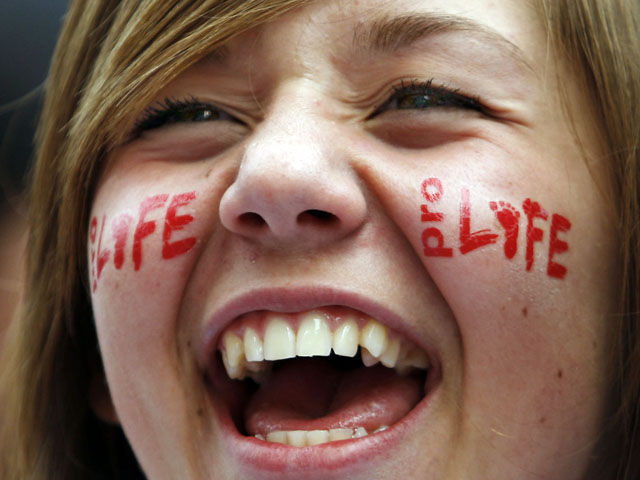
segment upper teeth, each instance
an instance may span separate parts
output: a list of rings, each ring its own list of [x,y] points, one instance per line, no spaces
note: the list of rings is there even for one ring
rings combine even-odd
[[[271,361],[296,357],[327,356],[333,351],[336,355],[354,357],[360,345],[362,360],[366,366],[374,365],[379,361],[387,367],[394,368],[402,374],[413,368],[425,369],[429,367],[429,360],[426,354],[411,342],[390,331],[383,325],[373,319],[366,320],[350,317],[333,319],[332,330],[325,314],[320,312],[309,312],[302,317],[296,332],[293,326],[294,322],[279,314],[270,314],[261,327],[244,325],[227,330],[223,335],[220,348],[223,362],[230,378],[241,379],[249,376],[260,381],[271,365],[264,360]],[[261,339],[260,331],[265,332]],[[360,320],[361,328],[356,320]]]

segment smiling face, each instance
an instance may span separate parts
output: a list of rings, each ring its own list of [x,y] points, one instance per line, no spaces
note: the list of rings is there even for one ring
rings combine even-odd
[[[93,202],[88,246],[94,314],[104,365],[116,414],[148,478],[389,478],[402,474],[409,478],[584,479],[606,409],[607,316],[613,311],[615,240],[606,207],[589,171],[604,179],[605,166],[584,159],[599,152],[588,112],[574,108],[577,131],[585,136],[581,150],[562,112],[555,71],[547,61],[544,29],[533,12],[513,2],[398,2],[316,2],[238,37],[172,81],[140,120],[131,140],[111,153]],[[571,97],[574,105],[585,105],[577,86]]]

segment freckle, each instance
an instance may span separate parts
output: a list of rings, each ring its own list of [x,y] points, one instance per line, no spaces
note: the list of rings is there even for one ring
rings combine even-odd
[[[540,424],[542,424],[546,422],[546,417],[541,417],[539,421]]]
[[[557,378],[561,378],[563,377],[563,373],[562,369],[558,369],[557,374]]]
[[[197,413],[198,416],[201,417],[203,416],[204,412],[202,408],[198,408]]]
[[[187,342],[187,347],[191,347],[191,342],[189,339]]]
[[[523,307],[522,311],[522,315],[525,317],[527,317],[528,313],[528,309],[525,305],[525,307]]]

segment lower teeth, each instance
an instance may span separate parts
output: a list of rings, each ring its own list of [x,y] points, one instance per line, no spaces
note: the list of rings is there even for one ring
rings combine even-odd
[[[358,427],[354,429],[348,428],[342,428],[326,430],[318,430],[306,431],[302,430],[288,431],[274,431],[269,433],[265,436],[258,434],[254,436],[258,439],[269,442],[285,444],[296,447],[301,447],[310,446],[337,441],[360,438],[369,434],[364,427]],[[389,426],[382,426],[372,432],[373,434],[386,430]]]

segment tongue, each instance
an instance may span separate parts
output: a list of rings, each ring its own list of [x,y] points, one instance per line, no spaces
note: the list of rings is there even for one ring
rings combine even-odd
[[[348,370],[320,358],[290,360],[274,371],[268,381],[260,387],[250,401],[245,412],[245,427],[248,434],[253,435],[285,430],[328,430],[334,428],[349,428],[364,427],[370,432],[384,425],[389,426],[401,419],[419,402],[423,395],[424,376],[417,375],[402,377],[393,370],[379,365],[373,367]]]

